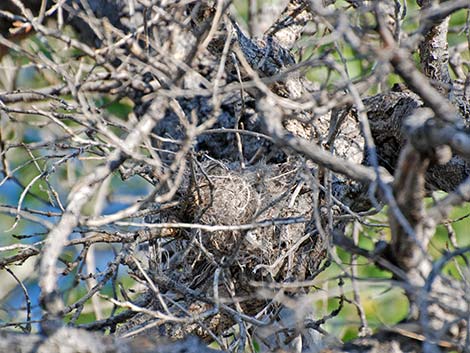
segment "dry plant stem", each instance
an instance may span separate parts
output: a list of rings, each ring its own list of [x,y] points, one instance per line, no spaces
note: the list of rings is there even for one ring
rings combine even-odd
[[[82,310],[85,303],[101,290],[104,286],[115,274],[120,264],[122,258],[124,254],[127,249],[125,247],[115,258],[112,263],[110,263],[106,271],[101,279],[96,283],[94,287],[90,288],[88,292],[81,298],[75,302],[71,304],[66,306],[59,314],[61,316],[69,313],[75,310]]]
[[[167,314],[170,315],[170,312],[164,301],[158,288],[153,282],[140,263],[134,256],[130,256],[138,268],[140,272],[144,277],[147,282],[150,286],[153,292],[157,297],[161,305]]]
[[[426,76],[435,82],[438,82],[444,84],[436,89],[442,94],[446,94],[447,90],[446,89],[451,82],[448,66],[449,55],[448,48],[447,38],[450,16],[441,20],[433,21],[428,18],[427,21],[431,22],[429,31],[423,32],[425,36],[420,45],[420,59],[423,71]],[[427,0],[421,2],[423,12],[426,9],[431,7],[433,1]]]
[[[108,195],[108,191],[110,184],[110,179],[108,176],[98,189],[98,191],[95,202],[93,213],[96,216],[102,213],[105,205],[105,200]],[[91,246],[88,251],[86,255],[86,265],[89,272],[96,267],[96,261],[94,248],[95,247]],[[101,310],[99,298],[96,296],[92,296],[91,299],[96,319],[99,320],[103,319],[103,315]],[[90,290],[98,284],[95,278],[91,276],[91,278],[87,280],[88,290]]]
[[[365,336],[370,335],[372,332],[368,326],[367,319],[365,313],[364,307],[362,306],[360,293],[355,279],[357,276],[357,257],[354,253],[351,256],[351,279],[353,290],[353,296],[354,300],[353,304],[355,305],[361,324],[359,328],[359,336]],[[359,237],[359,233],[361,229],[360,224],[356,221],[353,226],[353,241],[356,246],[358,245]]]
[[[429,27],[438,24],[443,21],[449,16],[462,9],[466,9],[470,8],[470,0],[458,0],[441,2],[438,6],[432,6],[432,1],[428,0],[423,0],[418,2],[420,2],[420,6],[422,6],[421,19],[421,23],[419,31],[420,33],[424,34],[428,33]]]
[[[285,218],[262,220],[258,222],[236,225],[211,225],[191,223],[158,223],[154,224],[144,223],[122,222],[115,222],[119,225],[139,227],[153,229],[151,228],[160,229],[171,228],[194,229],[198,229],[210,232],[245,230],[247,230],[278,225],[284,225],[300,223],[304,223],[308,221],[303,217],[293,217],[291,218]]]
[[[277,144],[288,147],[295,151],[307,157],[316,163],[328,169],[356,180],[369,184],[376,182],[376,174],[372,168],[367,167],[353,163],[335,156],[328,152],[320,148],[317,144],[292,135],[284,132],[281,123],[283,114],[281,109],[277,105],[272,97],[264,97],[259,102],[258,106],[263,115],[267,131]],[[381,169],[380,171],[383,182],[388,183],[392,181],[392,177],[385,171]]]
[[[439,279],[444,267],[451,259],[469,252],[470,251],[470,247],[464,247],[446,254],[440,259],[433,264],[432,269],[427,277],[425,284],[422,289],[423,293],[419,297],[418,303],[420,307],[420,322],[426,336],[426,340],[423,344],[423,348],[425,352],[434,352],[439,351],[438,346],[439,338],[435,329],[430,324],[434,318],[432,316],[429,312],[429,308],[432,303],[427,299],[431,297],[431,293],[433,290],[433,284]],[[468,302],[466,308],[468,311]]]
[[[416,135],[416,138],[411,143],[420,151],[424,152],[437,148],[448,146],[457,154],[466,159],[470,158],[470,135],[457,124],[440,124],[433,119],[433,111],[427,108],[420,108],[415,111],[407,120],[404,124],[404,129],[407,134]],[[447,160],[443,162],[449,162]]]
[[[126,310],[112,316],[106,319],[101,320],[97,320],[93,322],[85,324],[81,324],[77,325],[78,328],[82,328],[89,331],[96,331],[103,330],[107,328],[114,328],[118,325],[128,320],[136,315],[135,311],[130,310]],[[150,304],[152,299],[150,295],[144,295],[133,301],[133,304],[139,307],[146,307]]]
[[[18,212],[17,208],[14,209],[10,207],[1,205],[3,206],[0,206],[0,212],[4,214],[15,216],[15,218],[18,214],[20,218],[26,219],[43,227],[47,230],[51,230],[53,227],[53,223],[48,221],[48,220],[43,218],[39,215],[36,215],[27,208],[24,208]]]
[[[390,61],[395,70],[403,79],[411,90],[421,97],[425,105],[431,108],[436,115],[437,118],[444,122],[455,123],[461,120],[460,115],[455,107],[446,99],[441,95],[439,91],[430,84],[425,75],[418,71],[408,52],[404,49],[400,48],[394,40],[392,35],[382,24],[380,33],[385,44],[385,50],[377,54],[385,59]],[[379,23],[383,22],[381,18],[378,18]]]
[[[178,189],[183,179],[185,167],[185,158],[192,145],[193,141],[192,136],[197,136],[200,132],[200,130],[204,130],[205,126],[200,126],[196,128],[191,124],[187,131],[188,135],[187,139],[181,148],[176,154],[173,162],[166,170],[164,174],[160,176],[160,183],[156,188],[139,203],[135,203],[125,209],[106,216],[103,216],[89,222],[85,219],[80,219],[80,224],[92,226],[98,226],[108,224],[121,219],[129,217],[133,215],[147,205],[147,203],[151,201],[164,203],[170,201]],[[174,182],[169,191],[159,195],[161,191],[161,186],[168,182],[174,176]],[[151,110],[148,114],[154,114],[159,115],[162,111],[155,111]],[[211,126],[213,124],[209,121],[207,125]],[[134,159],[138,159],[134,155]],[[158,104],[154,106],[158,107]]]
[[[11,103],[26,102],[40,101],[46,98],[62,101],[56,97],[59,96],[70,94],[71,92],[70,88],[63,84],[53,86],[39,89],[31,91],[5,92],[0,93],[0,100],[5,104]],[[81,85],[80,90],[84,92],[113,92],[126,85],[126,83],[128,76],[124,74],[110,76],[109,74],[101,74],[95,76],[93,82],[86,82]]]
[[[228,5],[224,5],[224,0],[217,0],[216,10],[214,15],[210,29],[206,37],[202,43],[199,49],[201,52],[205,50],[212,39],[216,31],[222,16],[222,12],[223,8]],[[223,63],[221,66],[223,67]]]
[[[124,162],[126,156],[120,149],[116,149],[110,156],[109,161],[104,165],[96,169],[96,171],[83,179],[70,200],[68,204],[65,212],[58,224],[52,229],[48,236],[43,252],[43,256],[40,265],[40,282],[42,301],[45,310],[50,314],[54,316],[60,313],[63,308],[63,304],[58,295],[56,274],[57,270],[57,260],[61,253],[66,243],[67,238],[78,224],[82,207],[90,200],[98,186],[115,170]],[[134,131],[125,139],[124,143],[128,150],[133,150],[140,144],[143,137],[149,133],[158,121],[153,116],[147,115],[142,120],[136,127]]]
[[[420,155],[409,143],[402,151],[401,154],[394,183],[394,193],[399,207],[414,230],[414,238],[403,230],[400,223],[395,217],[393,213],[389,210],[389,216],[392,235],[391,245],[393,250],[394,258],[401,268],[408,272],[418,267],[423,269],[422,275],[426,275],[429,271],[429,264],[426,258],[426,251],[430,237],[434,229],[430,232],[425,227],[423,223],[425,218],[424,207],[424,199],[425,191],[424,187],[425,175],[429,163],[429,159]],[[419,276],[412,280],[412,283],[419,284]]]
[[[31,302],[30,297],[28,293],[28,291],[24,284],[15,274],[12,270],[6,267],[5,268],[5,269],[15,280],[20,286],[22,290],[25,297],[26,307],[26,321],[24,329],[23,327],[24,332],[29,333],[31,333]]]
[[[291,49],[299,38],[304,30],[306,25],[313,17],[313,16],[310,10],[310,5],[308,1],[302,0],[290,0],[288,4],[276,22],[266,31],[265,35],[272,36],[286,49]]]
[[[461,184],[457,186],[456,190],[450,193],[436,203],[428,212],[428,216],[430,220],[434,220],[435,223],[439,223],[443,220],[447,218],[454,207],[462,204],[466,202],[470,201],[470,177],[465,179]]]
[[[368,161],[373,167],[376,174],[376,182],[380,191],[382,192],[387,203],[390,207],[390,209],[394,214],[394,218],[399,221],[405,232],[412,238],[416,237],[413,230],[407,220],[402,213],[395,199],[392,191],[389,185],[381,179],[381,177],[376,149],[367,115],[365,106],[360,97],[359,93],[350,80],[346,73],[337,65],[335,65],[337,71],[339,71],[347,83],[356,108],[359,121],[361,125],[361,129],[364,136],[369,159]]]
[[[416,238],[410,238],[397,226],[397,222],[389,212],[392,235],[391,247],[394,261],[406,272],[411,285],[418,288],[435,279],[437,275],[427,252],[429,241],[436,231],[437,219],[431,218],[432,214],[427,214],[424,209],[425,183],[425,176],[429,163],[430,157],[420,154],[409,142],[402,151],[398,168],[394,187],[397,200],[403,212],[415,230]],[[450,328],[457,323],[452,323],[456,311],[466,307],[465,302],[458,298],[451,298],[452,305],[445,304],[450,300],[444,297],[439,301],[433,302],[432,295],[438,295],[439,292],[444,293],[447,285],[440,276],[431,292],[431,286],[426,284],[428,292],[423,295],[413,290],[408,290],[407,294],[411,303],[411,318],[420,319],[423,331],[427,338],[423,346],[424,351],[432,352],[441,338],[447,331],[446,327]],[[456,292],[461,293],[457,283]],[[438,329],[442,333],[435,333]]]

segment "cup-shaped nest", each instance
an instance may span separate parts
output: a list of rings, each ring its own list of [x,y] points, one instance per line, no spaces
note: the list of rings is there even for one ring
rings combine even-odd
[[[318,239],[308,234],[307,224],[312,214],[312,194],[302,173],[307,171],[303,166],[290,163],[278,165],[258,165],[254,169],[235,170],[223,165],[208,166],[196,176],[187,198],[192,200],[189,215],[189,221],[212,226],[212,229],[193,232],[194,250],[197,256],[191,258],[191,262],[197,257],[200,263],[217,263],[225,266],[227,261],[231,262],[231,275],[240,274],[247,280],[271,280],[282,281],[295,279],[302,280],[306,275],[305,271],[312,266],[310,256],[317,253]],[[298,222],[274,223],[282,219],[289,219],[303,217],[305,222]],[[241,229],[236,226],[248,224],[254,225],[249,229]],[[234,227],[228,230],[225,226]],[[208,269],[212,266],[201,266]],[[261,222],[262,226],[257,226]]]
[[[230,171],[217,170],[197,182],[192,192],[195,205],[193,217],[200,223],[208,225],[219,226],[235,226],[254,222],[258,210],[261,204],[261,196],[254,184],[253,175]],[[244,241],[240,238],[244,235],[238,230],[219,230],[221,231],[209,232],[203,236],[203,242],[207,249],[217,257],[231,255],[240,245],[239,243]]]

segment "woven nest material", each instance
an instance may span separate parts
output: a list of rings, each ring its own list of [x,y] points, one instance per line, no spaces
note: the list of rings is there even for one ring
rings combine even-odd
[[[276,165],[259,165],[239,171],[227,164],[213,163],[204,163],[193,171],[192,176],[180,194],[180,205],[178,209],[169,209],[166,214],[161,214],[161,222],[181,222],[219,227],[214,229],[199,228],[175,230],[172,240],[159,241],[155,246],[155,254],[166,254],[154,257],[155,262],[152,266],[156,283],[161,275],[181,287],[187,288],[212,300],[217,296],[219,301],[246,315],[256,316],[262,311],[266,315],[269,301],[260,297],[254,282],[264,283],[298,281],[306,280],[319,266],[325,256],[325,243],[309,225],[314,205],[310,187],[309,170],[302,164],[287,163]],[[198,323],[179,324],[165,323],[158,333],[177,338],[191,333],[208,339],[207,329],[219,335],[237,322],[235,316],[223,311],[205,316],[214,307],[206,301],[181,297],[181,291],[162,288],[166,296],[177,302],[176,306],[166,305],[176,315],[180,315],[182,307],[193,316],[204,316],[203,326]],[[288,224],[267,225],[266,220],[275,220],[302,217],[306,221]],[[233,226],[263,222],[266,226],[247,229],[220,229],[221,226]],[[140,315],[139,319],[147,324],[154,319]],[[154,310],[164,310],[155,298]]]
[[[183,198],[189,204],[182,221],[214,226],[234,226],[274,220],[303,217],[305,222],[258,227],[248,230],[219,230],[215,231],[193,230],[185,234],[186,240],[178,243],[178,251],[185,253],[180,264],[184,270],[179,272],[187,274],[185,281],[194,289],[211,284],[214,271],[217,266],[225,268],[224,274],[237,283],[238,294],[255,296],[254,290],[249,287],[249,281],[282,281],[303,280],[308,277],[309,273],[317,268],[321,258],[323,244],[314,233],[309,233],[307,225],[312,216],[313,202],[308,182],[304,177],[304,173],[310,173],[303,166],[290,163],[278,165],[263,165],[241,171],[232,169],[228,166],[218,163],[205,165],[197,172],[195,179]]]

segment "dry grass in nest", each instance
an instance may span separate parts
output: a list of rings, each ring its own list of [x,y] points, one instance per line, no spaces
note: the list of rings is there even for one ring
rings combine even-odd
[[[204,170],[197,174],[196,181],[191,191],[191,197],[194,201],[190,212],[191,222],[210,225],[233,225],[248,224],[265,220],[294,217],[303,217],[308,220],[311,216],[312,206],[311,194],[306,187],[307,183],[301,177],[303,167],[290,163],[279,165],[259,165],[253,168],[239,171],[218,164],[205,166]],[[202,232],[196,241],[200,241],[199,246],[212,255],[210,260],[221,261],[230,258],[235,259],[230,269],[232,275],[243,277],[246,282],[253,280],[270,280],[283,281],[291,279],[302,280],[305,275],[306,262],[315,243],[306,233],[306,223],[260,227],[246,231],[232,230],[228,231]],[[205,255],[198,254],[198,259],[204,259]]]
[[[207,175],[210,178],[198,184],[193,190],[196,208],[194,216],[196,221],[203,224],[214,225],[234,225],[252,223],[257,212],[261,204],[261,197],[253,184],[253,180],[245,175],[235,172],[219,170],[215,174]],[[218,258],[231,255],[237,247],[242,235],[240,231],[219,231],[207,234],[203,237],[205,246]]]

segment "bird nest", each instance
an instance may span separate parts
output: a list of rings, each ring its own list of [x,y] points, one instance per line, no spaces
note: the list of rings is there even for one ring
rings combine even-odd
[[[289,163],[278,165],[262,165],[242,170],[234,170],[228,166],[217,163],[202,167],[185,197],[192,201],[186,215],[192,223],[208,225],[213,227],[192,232],[188,236],[192,240],[194,252],[193,256],[204,263],[209,261],[215,266],[219,265],[229,269],[232,274],[241,272],[246,280],[261,281],[274,281],[301,280],[306,277],[306,267],[312,268],[312,263],[306,261],[315,251],[316,237],[308,232],[307,224],[311,217],[313,204],[312,195],[309,191],[309,183],[305,178],[305,174],[310,172],[302,166]]]
[[[236,323],[236,312],[255,317],[270,306],[269,299],[260,297],[258,291],[260,285],[277,282],[301,281],[309,278],[325,257],[325,243],[309,225],[314,205],[310,186],[311,171],[302,164],[288,163],[276,165],[259,165],[241,170],[219,162],[204,163],[193,170],[192,176],[181,192],[179,206],[161,214],[161,222],[192,224],[192,228],[176,228],[171,239],[162,239],[155,244],[152,271],[155,283],[159,283],[163,292],[176,304],[166,303],[167,309],[179,314],[183,310],[195,317],[204,317],[199,323],[175,324],[164,323],[164,334],[179,338],[191,333],[206,338],[208,330],[218,335]],[[233,309],[232,313],[222,310],[212,313],[217,303],[221,303]],[[198,293],[199,297],[192,299],[181,295],[183,287],[186,293]],[[154,300],[154,309],[163,310],[161,302]],[[166,279],[168,286],[162,285],[161,277]]]

